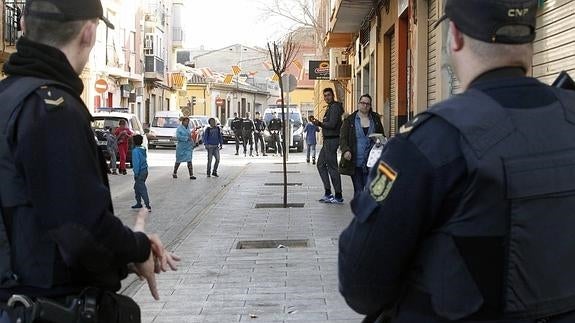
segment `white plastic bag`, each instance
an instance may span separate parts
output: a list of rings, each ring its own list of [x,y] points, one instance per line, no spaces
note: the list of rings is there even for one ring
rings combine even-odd
[[[369,168],[373,167],[376,164],[380,157],[384,147],[387,142],[387,138],[381,134],[373,134],[369,136],[374,140],[375,140],[375,143],[371,149],[368,158],[366,165]]]

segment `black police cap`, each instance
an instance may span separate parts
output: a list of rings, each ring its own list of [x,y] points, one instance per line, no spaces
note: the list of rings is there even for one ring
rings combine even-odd
[[[533,41],[535,37],[536,14],[538,6],[538,0],[447,0],[445,4],[445,15],[435,24],[437,25],[447,18],[454,22],[460,31],[472,38],[485,42],[511,44],[520,44],[529,43]]]
[[[24,16],[31,16],[44,19],[64,22],[69,21],[86,20],[96,18],[101,19],[109,29],[114,29],[114,25],[103,15],[103,8],[100,0],[27,0],[24,12]],[[30,9],[31,4],[36,1],[48,2],[56,6],[60,11],[60,13],[47,12],[43,12]]]

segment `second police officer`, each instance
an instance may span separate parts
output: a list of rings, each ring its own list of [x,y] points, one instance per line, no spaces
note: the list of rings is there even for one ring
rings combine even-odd
[[[247,146],[249,143],[250,153],[250,157],[253,156],[253,136],[255,128],[254,122],[250,119],[250,115],[249,112],[247,112],[244,119],[242,119],[242,136],[243,140],[242,140],[244,155],[245,157],[247,154]]]
[[[575,140],[575,92],[550,87],[528,76],[532,65],[538,0],[447,0],[445,7],[446,18],[440,26],[446,31],[446,54],[465,92],[436,105],[401,128],[400,133],[388,143],[372,172],[366,189],[351,204],[355,218],[339,239],[339,270],[340,290],[349,305],[358,312],[368,315],[366,323],[385,316],[393,323],[486,322],[525,323],[552,322],[575,322],[575,236],[572,231],[575,226]]]
[[[234,134],[234,138],[236,150],[235,156],[239,154],[239,148],[240,142],[242,139],[242,119],[239,118],[237,113],[234,113],[234,117],[231,122],[230,128]]]
[[[256,112],[255,115],[254,124],[255,128],[254,135],[255,146],[256,156],[258,156],[258,144],[259,146],[263,156],[267,156],[266,151],[266,147],[263,134],[266,129],[266,125],[265,121],[261,119],[261,116],[259,112]]]
[[[274,148],[276,152],[276,154],[282,155],[282,142],[281,138],[282,125],[282,121],[278,116],[276,112],[274,111],[272,115],[272,118],[268,126],[268,130],[270,131],[272,148]]]

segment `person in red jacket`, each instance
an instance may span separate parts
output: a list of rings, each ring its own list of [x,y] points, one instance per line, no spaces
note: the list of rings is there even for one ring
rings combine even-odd
[[[127,126],[125,120],[119,120],[119,126],[114,132],[115,137],[116,135],[118,148],[120,164],[119,167],[119,172],[124,175],[127,175],[126,168],[126,162],[127,154],[129,147],[129,138],[132,137],[133,133]]]

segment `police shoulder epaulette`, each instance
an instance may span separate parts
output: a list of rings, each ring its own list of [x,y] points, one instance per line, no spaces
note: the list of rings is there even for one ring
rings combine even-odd
[[[420,126],[427,120],[432,117],[432,114],[426,113],[421,113],[423,114],[419,114],[402,126],[400,127],[399,132],[400,135],[409,136],[409,134],[413,132],[414,130]]]
[[[46,109],[49,111],[57,110],[64,107],[65,99],[62,91],[56,88],[48,86],[42,86],[36,91],[43,101],[44,101]]]

